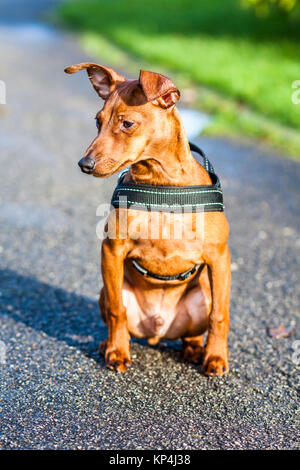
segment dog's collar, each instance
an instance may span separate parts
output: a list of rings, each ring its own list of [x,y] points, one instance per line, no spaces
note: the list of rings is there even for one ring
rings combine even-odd
[[[132,182],[124,182],[125,175],[129,170],[127,169],[121,172],[118,182],[112,197],[111,203],[113,207],[120,208],[149,211],[170,212],[212,212],[216,211],[223,212],[224,209],[221,185],[212,165],[201,149],[194,144],[189,143],[191,151],[197,152],[203,159],[203,166],[209,174],[212,181],[212,185],[176,186],[157,186]]]

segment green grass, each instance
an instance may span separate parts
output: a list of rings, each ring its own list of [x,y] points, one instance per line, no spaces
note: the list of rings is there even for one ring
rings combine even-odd
[[[86,42],[104,58],[109,61],[110,54],[105,54],[105,49],[113,49],[119,59],[114,58],[114,65],[123,60],[122,48],[159,70],[168,69],[198,86],[197,107],[220,115],[209,132],[252,135],[284,147],[286,141],[287,151],[300,154],[300,140],[296,130],[300,128],[300,105],[291,104],[292,82],[300,78],[300,22],[296,15],[290,18],[274,13],[269,18],[257,18],[251,9],[242,8],[239,0],[153,0],[149,3],[138,0],[78,0],[65,3],[59,9],[59,14],[65,23],[81,32]]]

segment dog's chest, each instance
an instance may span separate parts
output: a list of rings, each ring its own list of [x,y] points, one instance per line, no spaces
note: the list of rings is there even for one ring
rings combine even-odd
[[[175,274],[191,267],[201,261],[202,249],[204,242],[204,229],[203,231],[204,220],[201,214],[148,213],[137,211],[130,211],[131,215],[128,219],[128,236],[133,242],[133,248],[129,254],[128,258],[134,258],[142,262],[143,266],[151,271],[163,274]]]
[[[121,233],[126,232],[127,237],[133,240],[141,239],[169,241],[198,241],[202,242],[205,235],[205,222],[206,214],[202,212],[198,213],[147,212],[134,210],[128,212],[120,211],[119,224]]]

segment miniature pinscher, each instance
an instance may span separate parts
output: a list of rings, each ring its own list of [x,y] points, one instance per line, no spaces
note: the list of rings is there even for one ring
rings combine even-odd
[[[120,208],[111,211],[107,223],[114,227],[115,236],[106,236],[102,243],[101,266],[103,281],[99,302],[102,317],[108,328],[108,338],[99,345],[108,367],[124,372],[130,364],[130,336],[148,339],[149,344],[156,344],[163,338],[171,340],[181,338],[184,358],[190,362],[202,362],[202,371],[207,375],[222,375],[228,371],[228,351],[227,338],[229,327],[230,267],[230,255],[228,245],[229,225],[223,212],[202,212],[202,234],[195,239],[163,236],[164,227],[170,214]],[[211,184],[210,174],[193,157],[176,104],[181,93],[170,79],[160,74],[141,70],[138,80],[128,80],[111,68],[93,63],[82,63],[65,68],[65,72],[70,74],[86,69],[90,81],[97,93],[104,101],[104,107],[95,115],[98,133],[79,162],[82,171],[96,177],[108,177],[125,168],[130,168],[125,177],[125,181],[156,186],[186,186]],[[136,236],[137,227],[144,227],[152,224],[158,228],[159,237]],[[162,280],[158,277],[171,276],[191,269],[196,265],[201,265],[200,269],[186,279]],[[155,273],[157,277],[145,276],[134,267],[133,262],[138,263],[146,272]],[[189,224],[187,214],[181,214],[181,225]],[[194,231],[196,214],[193,213],[191,230]],[[168,219],[174,232],[174,219]],[[207,332],[206,342],[203,346],[203,335]]]

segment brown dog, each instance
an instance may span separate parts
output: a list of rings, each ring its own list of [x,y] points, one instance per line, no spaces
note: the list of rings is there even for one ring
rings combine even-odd
[[[108,327],[108,339],[100,345],[100,352],[105,354],[105,360],[108,367],[124,372],[130,364],[130,336],[148,338],[149,344],[156,344],[161,338],[172,339],[182,338],[184,358],[195,363],[203,359],[202,369],[206,375],[221,375],[228,371],[228,355],[227,336],[229,327],[230,255],[227,243],[229,228],[223,212],[202,212],[201,236],[190,239],[163,236],[165,225],[169,223],[171,233],[176,231],[174,215],[134,210],[118,209],[110,213],[107,224],[114,229],[115,236],[105,238],[102,244],[102,273],[104,286],[100,294],[99,304],[102,316]],[[141,70],[139,80],[128,80],[111,68],[91,63],[83,63],[65,68],[66,73],[73,73],[85,69],[94,88],[100,97],[105,100],[104,107],[96,116],[98,134],[79,163],[82,171],[97,177],[106,177],[130,166],[126,181],[156,185],[176,186],[209,185],[211,181],[209,174],[192,156],[184,129],[175,105],[180,95],[179,91],[171,80],[159,74]],[[187,279],[164,281],[144,276],[133,267],[133,259],[147,270],[161,276],[170,276],[187,271],[199,264],[203,267]],[[189,225],[190,232],[195,232],[197,214],[180,214],[182,227]],[[137,228],[151,225],[158,229],[159,237],[136,236]],[[202,347],[202,335],[208,331],[206,346]]]

